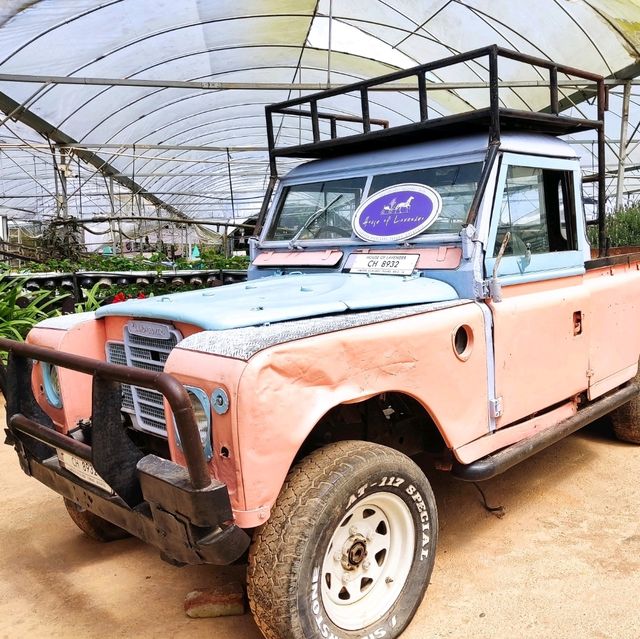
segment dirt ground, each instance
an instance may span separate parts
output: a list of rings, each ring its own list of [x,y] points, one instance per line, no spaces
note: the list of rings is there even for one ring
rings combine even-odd
[[[432,582],[425,599],[403,639],[450,638],[499,639],[503,638],[534,639],[638,639],[640,635],[640,448],[615,442],[604,424],[597,424],[550,448],[482,486],[491,505],[504,507],[505,516],[500,519],[484,510],[476,487],[430,472],[440,512],[440,544]],[[193,589],[244,577],[243,567],[172,567],[162,562],[155,550],[134,539],[100,545],[83,536],[67,516],[61,498],[21,472],[11,447],[0,446],[0,637],[8,639],[49,637],[162,639],[166,637],[260,639],[260,635],[250,616],[192,620],[183,615],[183,597]]]

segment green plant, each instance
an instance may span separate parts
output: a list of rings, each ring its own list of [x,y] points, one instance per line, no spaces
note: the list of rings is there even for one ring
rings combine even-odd
[[[81,257],[75,260],[67,259],[50,259],[41,264],[34,264],[29,266],[28,272],[76,272],[80,271],[101,272],[126,271],[154,271],[158,274],[164,270],[200,270],[234,269],[243,270],[248,267],[249,259],[245,256],[235,256],[227,258],[210,250],[203,250],[201,258],[195,261],[190,261],[179,257],[174,263],[162,253],[154,253],[149,258],[139,257],[105,256],[97,254]]]
[[[82,252],[82,246],[80,240],[83,230],[79,220],[74,217],[70,217],[64,220],[55,219],[44,228],[39,243],[39,247],[41,255],[46,256],[53,255],[60,259],[77,260]]]
[[[155,282],[147,284],[131,284],[121,285],[117,284],[107,287],[102,287],[97,296],[99,305],[104,305],[116,301],[124,301],[124,299],[141,298],[153,297],[157,295],[163,295],[194,290],[202,288],[201,286],[186,283],[177,286],[159,282]]]
[[[67,294],[55,296],[49,291],[39,291],[35,293],[31,293],[24,288],[25,278],[13,278],[0,274],[0,336],[7,338],[22,340],[33,326],[38,322],[50,316],[59,315],[59,302],[68,296]]]
[[[634,204],[620,209],[607,215],[605,224],[606,236],[611,247],[628,246],[640,246],[640,204]],[[596,225],[590,225],[588,228],[588,237],[592,247],[598,247],[598,229]]]
[[[85,298],[84,301],[75,304],[74,309],[76,313],[94,311],[98,309],[103,303],[103,297],[100,292],[104,288],[100,282],[96,282],[90,290],[83,289],[82,292]]]

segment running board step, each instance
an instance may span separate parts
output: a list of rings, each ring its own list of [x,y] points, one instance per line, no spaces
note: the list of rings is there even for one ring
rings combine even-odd
[[[451,472],[456,478],[468,481],[479,481],[489,479],[505,471],[520,462],[607,414],[616,408],[628,402],[640,392],[640,386],[634,382],[610,394],[598,400],[581,410],[575,415],[561,422],[556,426],[545,430],[528,438],[468,464],[454,462]]]

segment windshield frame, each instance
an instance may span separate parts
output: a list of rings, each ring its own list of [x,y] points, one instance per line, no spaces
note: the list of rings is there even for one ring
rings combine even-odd
[[[347,171],[321,171],[300,175],[286,176],[279,182],[258,242],[258,248],[320,249],[327,247],[355,247],[428,245],[461,242],[459,231],[455,232],[422,234],[406,240],[383,242],[368,242],[355,236],[342,238],[297,239],[292,247],[290,240],[273,240],[267,239],[275,219],[279,215],[282,208],[287,187],[352,178],[366,178],[362,194],[361,203],[369,196],[374,177],[383,173],[401,173],[416,170],[451,166],[463,164],[484,163],[486,156],[486,149],[476,151],[424,159],[413,159],[407,162],[388,164],[377,163],[366,166],[359,166]]]

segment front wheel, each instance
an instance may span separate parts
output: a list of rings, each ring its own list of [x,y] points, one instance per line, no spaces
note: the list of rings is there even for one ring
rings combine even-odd
[[[409,458],[384,446],[354,441],[329,445],[311,454],[292,469],[267,523],[256,531],[249,554],[248,590],[251,607],[257,624],[268,639],[309,639],[315,637],[398,637],[411,620],[424,595],[433,567],[437,535],[437,512],[432,490],[424,474]]]
[[[132,536],[127,531],[83,508],[71,500],[64,498],[64,503],[69,516],[79,529],[83,531],[87,536],[97,541],[108,542],[123,539]]]

